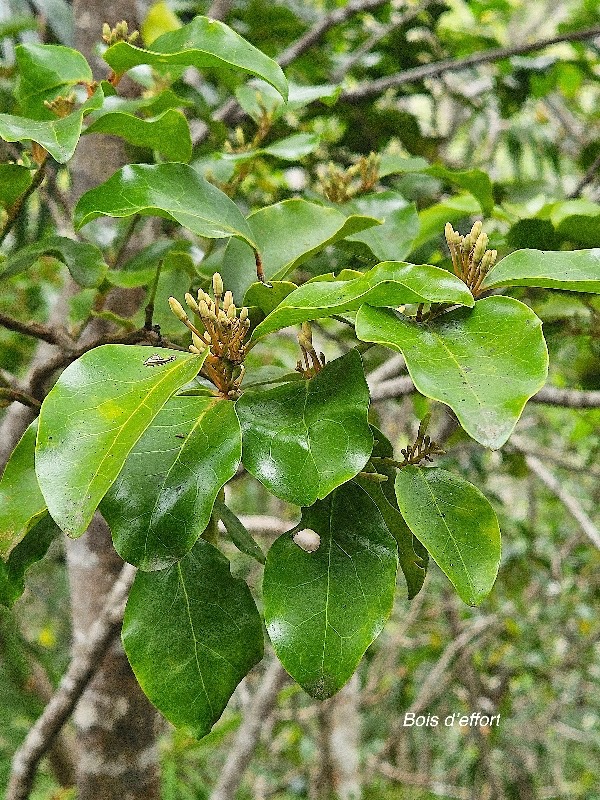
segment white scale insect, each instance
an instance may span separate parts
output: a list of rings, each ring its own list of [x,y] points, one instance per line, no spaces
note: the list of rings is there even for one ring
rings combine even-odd
[[[148,358],[144,361],[144,365],[149,367],[153,367],[166,364],[175,360],[175,356],[171,355],[170,357],[164,358],[159,354],[153,354]]]

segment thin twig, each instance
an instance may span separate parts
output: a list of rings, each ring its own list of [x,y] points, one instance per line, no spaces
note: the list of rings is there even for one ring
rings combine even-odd
[[[66,334],[61,335],[58,331],[43,324],[32,322],[26,323],[15,319],[5,314],[0,312],[0,325],[10,330],[45,341],[51,344],[62,346],[66,344]]]
[[[380,42],[395,30],[409,22],[421,14],[428,6],[432,5],[435,0],[425,0],[421,4],[413,8],[409,9],[400,15],[392,22],[386,25],[382,25],[365,41],[363,45],[353,51],[347,60],[333,73],[332,78],[333,82],[338,82],[342,80],[356,64]]]
[[[149,296],[148,302],[145,308],[145,318],[144,329],[148,331],[152,330],[153,324],[154,305],[161,271],[163,264],[162,258],[158,263]]]
[[[594,181],[600,169],[600,153],[590,166],[580,181],[572,192],[568,195],[568,199],[574,199],[578,198],[585,187]]]
[[[581,506],[578,500],[574,497],[565,489],[563,485],[542,463],[536,456],[526,453],[525,458],[527,465],[531,470],[550,490],[561,502],[577,522],[583,532],[598,549],[600,549],[600,532]]]
[[[32,788],[36,768],[40,760],[48,750],[55,736],[72,713],[77,702],[100,664],[105,653],[120,629],[126,600],[136,572],[133,566],[126,564],[119,575],[99,616],[90,630],[88,638],[81,649],[77,649],[55,693],[15,754],[12,763],[12,768],[6,800],[26,800]]]
[[[37,409],[41,408],[41,404],[40,401],[24,392],[14,388],[0,387],[0,404],[3,402],[19,402],[24,405]]]
[[[540,50],[558,43],[582,41],[600,36],[600,25],[582,30],[568,32],[536,41],[504,48],[496,48],[481,52],[481,51],[460,59],[447,59],[413,68],[378,79],[362,83],[341,93],[340,99],[350,103],[356,103],[381,94],[391,88],[395,88],[408,83],[413,83],[428,78],[440,76],[448,72],[457,71],[485,63],[502,60],[517,55],[522,55]]]
[[[0,232],[0,245],[2,244],[12,229],[18,218],[21,211],[27,200],[36,190],[42,183],[45,173],[45,163],[42,163],[38,168],[34,174],[31,183],[23,193],[12,206],[8,212],[7,218]]]
[[[338,8],[323,16],[313,27],[297,40],[289,45],[276,59],[281,67],[286,67],[309,49],[319,42],[323,35],[333,27],[346,21],[354,15],[367,11],[372,11],[387,4],[390,0],[351,0],[344,6]]]
[[[530,399],[530,403],[540,404],[566,408],[589,409],[600,408],[600,390],[587,390],[561,389],[550,386],[546,386]],[[411,394],[416,390],[409,376],[400,376],[389,380],[371,382],[371,400],[380,400],[405,396]]]
[[[229,800],[234,797],[259,742],[263,725],[275,706],[277,696],[288,675],[276,658],[267,669],[247,710],[228,753],[224,766],[209,800]]]

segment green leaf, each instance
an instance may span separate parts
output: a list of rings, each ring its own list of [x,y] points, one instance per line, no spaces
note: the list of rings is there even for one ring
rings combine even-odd
[[[197,739],[207,734],[220,716],[238,683],[263,656],[263,636],[261,620],[247,585],[241,580],[232,577],[227,559],[215,548],[200,538],[193,549],[177,564],[167,569],[149,573],[138,573],[131,589],[124,618],[122,635],[125,651],[142,690],[167,719],[178,727],[186,725]]]
[[[424,159],[419,157],[407,158],[389,153],[382,155],[380,163],[379,174],[381,178],[393,174],[412,174],[417,173],[426,175],[456,186],[469,192],[478,202],[484,214],[490,215],[494,207],[493,189],[489,176],[484,172],[478,169],[466,170],[452,170],[440,164],[431,165]]]
[[[35,447],[37,427],[37,420],[34,420],[24,433],[10,457],[0,480],[0,557],[5,560],[27,533],[46,513],[46,503],[39,488],[35,470]]]
[[[291,199],[263,208],[248,216],[248,223],[262,257],[265,275],[268,280],[280,281],[296,267],[327,246],[371,226],[380,224],[378,220],[358,215],[347,217],[337,210],[299,199]],[[231,240],[226,248],[221,273],[225,283],[235,296],[241,298],[256,277],[255,261],[252,251],[242,242]]]
[[[152,119],[142,119],[131,114],[120,112],[113,112],[102,115],[84,130],[84,134],[97,133],[115,135],[136,146],[150,148],[160,153],[165,159],[172,161],[189,162],[192,152],[192,144],[189,126],[185,117],[179,110],[170,109]]]
[[[192,547],[209,522],[215,499],[222,486],[235,474],[241,458],[241,433],[233,402],[212,397],[176,396],[170,399],[131,450],[119,475],[103,499],[99,508],[112,531],[115,548],[122,558],[144,570],[162,569],[183,557]]]
[[[103,57],[117,74],[121,74],[134,67],[145,64],[155,67],[181,66],[186,67],[193,66],[200,70],[208,68],[215,69],[238,69],[261,78],[274,87],[286,100],[288,91],[287,82],[279,65],[221,22],[198,15],[188,24],[178,29],[164,34],[152,42],[152,49],[143,49],[125,42],[118,42],[106,50]]]
[[[354,479],[371,498],[376,505],[390,534],[395,538],[398,548],[399,562],[407,584],[408,600],[413,599],[422,588],[427,570],[427,550],[423,553],[418,541],[414,537],[399,511],[394,489],[396,469],[377,462],[377,472],[387,476],[388,480],[382,483],[377,483],[359,476]],[[381,431],[371,426],[375,440],[372,456],[394,458],[393,446]]]
[[[0,164],[0,206],[6,209],[11,208],[14,204],[28,188],[32,182],[33,172],[27,167],[16,164]]]
[[[297,288],[296,284],[286,281],[274,281],[268,286],[260,282],[253,283],[245,293],[243,304],[250,307],[257,307],[265,316],[269,314],[292,292]]]
[[[28,245],[20,249],[6,261],[0,274],[4,277],[9,277],[20,273],[28,269],[44,255],[54,257],[65,264],[75,282],[84,287],[96,287],[102,282],[108,272],[108,267],[99,248],[89,243],[76,241],[66,237],[54,236]]]
[[[284,103],[281,95],[268,84],[255,78],[236,88],[235,95],[241,107],[254,121],[259,122],[265,112],[271,115],[273,119],[278,119],[285,113],[296,111],[317,100],[327,105],[332,105],[337,99],[341,91],[341,85],[327,84],[304,86],[288,82],[288,102]]]
[[[569,251],[543,251],[527,249],[513,252],[501,260],[487,275],[482,286],[485,290],[508,286],[528,286],[549,288],[591,293],[600,293],[600,249]]]
[[[163,350],[160,355],[173,360],[158,366],[148,366],[144,363],[156,350],[140,346],[104,345],[86,353],[66,369],[44,401],[40,414],[36,456],[36,470],[40,487],[52,516],[59,526],[70,536],[77,537],[85,531],[99,503],[118,475],[130,451],[172,394],[192,379],[200,370],[204,357]]]
[[[478,605],[491,591],[498,571],[501,552],[499,527],[493,508],[481,492],[471,484],[460,477],[439,468],[423,468],[408,466],[398,471],[395,484],[398,503],[403,516],[412,531],[427,549],[432,557],[453,584],[462,600],[469,605]]]
[[[25,574],[29,567],[44,557],[53,539],[60,534],[60,530],[46,512],[12,551],[6,562],[0,560],[0,604],[10,608],[23,593]]]
[[[357,351],[353,350],[331,362],[312,379],[287,384],[264,391],[246,391],[237,402],[236,407],[242,429],[244,467],[276,496],[300,506],[307,506],[324,497],[336,487],[355,476],[364,466],[370,455],[373,441],[367,420],[369,394],[360,357]]]
[[[544,385],[547,376],[548,356],[539,318],[528,307],[512,298],[496,296],[477,301],[473,309],[456,309],[425,323],[418,323],[391,312],[364,306],[358,312],[356,322],[357,337],[365,341],[379,343],[403,353],[411,377],[418,392],[451,406],[466,432],[483,445],[496,449],[504,444],[512,432],[528,399]]]
[[[253,233],[238,208],[228,196],[202,178],[189,166],[176,163],[166,163],[158,165],[135,164],[126,166],[119,170],[104,183],[85,193],[78,201],[74,214],[75,224],[78,229],[99,216],[128,217],[136,214],[160,216],[177,222],[199,236],[210,238],[240,237],[254,247]]]
[[[90,67],[83,55],[78,51],[67,47],[54,45],[22,44],[15,47],[15,53],[19,75],[16,95],[22,114],[35,119],[55,119],[54,114],[44,106],[44,101],[51,101],[59,95],[67,95],[76,84],[93,82],[93,75]]]
[[[78,109],[64,118],[54,118],[50,120],[38,120],[6,114],[0,114],[0,137],[8,142],[23,141],[32,141],[37,143],[48,151],[55,160],[60,163],[65,163],[72,157],[80,137],[83,118],[85,114],[100,106],[103,101],[103,90],[98,86],[93,96]]]
[[[442,238],[446,222],[456,223],[468,216],[480,213],[479,203],[469,195],[459,195],[429,207],[419,213],[420,226],[418,235],[413,243],[413,253],[422,246],[435,238]]]
[[[415,205],[408,203],[398,192],[386,191],[359,197],[343,206],[343,210],[384,220],[383,224],[350,236],[346,241],[364,243],[377,259],[381,261],[402,261],[409,253],[419,230],[419,220]]]
[[[161,0],[158,2],[154,2],[150,7],[141,25],[141,32],[144,43],[148,45],[157,39],[162,34],[178,29],[183,26],[181,22],[165,0]]]
[[[263,565],[265,562],[265,557],[261,548],[253,538],[239,519],[224,503],[217,499],[215,503],[215,511],[223,523],[227,532],[235,546],[243,553],[253,558]]]
[[[482,212],[486,215],[490,215],[494,207],[494,201],[492,185],[489,176],[484,172],[477,169],[457,171],[448,169],[442,165],[433,165],[422,171],[427,175],[457,186],[467,191],[477,200],[481,207]]]
[[[286,297],[252,333],[252,342],[274,331],[307,320],[317,319],[356,310],[365,303],[373,306],[396,307],[403,304],[430,302],[450,302],[473,307],[474,301],[469,290],[461,280],[447,271],[430,265],[416,265],[399,262],[383,262],[359,277],[352,280],[313,281],[303,284]]]
[[[338,489],[325,500],[305,509],[297,529],[309,529],[320,535],[320,544],[316,552],[308,553],[295,544],[289,532],[279,537],[269,551],[264,573],[263,588],[267,629],[277,655],[288,672],[311,696],[323,700],[335,694],[349,679],[367,648],[380,633],[392,609],[398,562],[395,541],[385,526],[376,506],[367,494],[356,484],[348,484]]]

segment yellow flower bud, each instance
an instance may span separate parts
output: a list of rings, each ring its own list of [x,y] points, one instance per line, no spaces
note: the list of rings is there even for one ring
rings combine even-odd
[[[170,297],[168,301],[171,309],[177,318],[184,322],[188,321],[188,318],[183,308],[177,299]]]
[[[193,297],[190,293],[186,293],[185,296],[186,303],[190,309],[196,313],[198,313],[199,310],[198,305]]]
[[[231,291],[227,290],[224,295],[223,303],[223,307],[225,311],[228,311],[229,307],[233,304],[233,296]]]
[[[239,316],[240,321],[243,322],[248,319],[248,308],[246,307],[242,307]]]
[[[223,294],[224,287],[223,286],[223,282],[221,277],[219,273],[215,273],[213,276],[213,289],[215,296],[220,298]]]
[[[201,352],[206,348],[206,343],[196,334],[192,331],[192,336],[193,344],[198,351]]]

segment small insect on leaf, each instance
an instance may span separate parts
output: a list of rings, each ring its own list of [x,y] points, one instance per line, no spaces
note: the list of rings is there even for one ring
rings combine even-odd
[[[171,355],[170,357],[164,358],[159,355],[161,354],[153,354],[144,361],[144,365],[149,367],[153,367],[166,364],[175,360],[175,356]]]

